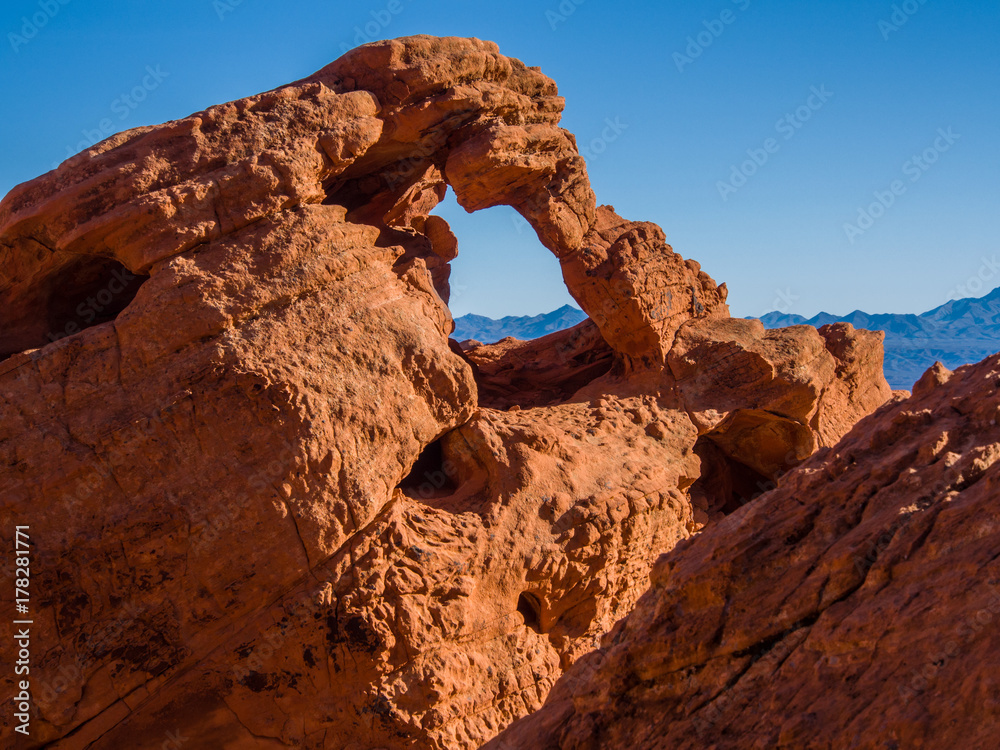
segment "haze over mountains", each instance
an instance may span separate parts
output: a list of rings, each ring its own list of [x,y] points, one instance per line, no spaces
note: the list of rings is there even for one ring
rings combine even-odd
[[[979,361],[1000,350],[1000,286],[982,298],[954,300],[922,314],[871,314],[857,310],[845,316],[838,316],[823,312],[809,319],[799,315],[772,312],[760,317],[766,328],[779,328],[803,324],[817,327],[836,322],[849,322],[856,328],[885,331],[885,375],[891,386],[897,389],[909,389],[935,361],[940,361],[950,369]],[[547,314],[520,317],[510,316],[498,320],[470,314],[456,319],[456,330],[452,337],[458,340],[475,339],[484,343],[492,343],[509,336],[520,339],[532,339],[575,325],[587,317],[582,311],[568,305]]]

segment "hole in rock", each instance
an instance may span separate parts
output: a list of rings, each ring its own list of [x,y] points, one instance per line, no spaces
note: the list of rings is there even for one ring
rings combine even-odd
[[[543,245],[531,225],[510,206],[496,206],[468,213],[458,203],[453,190],[446,185],[437,154],[398,154],[396,161],[387,161],[385,153],[380,164],[356,163],[327,188],[326,203],[345,207],[349,221],[374,226],[380,231],[376,245],[402,247],[405,251],[394,263],[394,271],[402,277],[415,272],[412,282],[433,286],[456,320],[452,349],[469,363],[479,385],[480,405],[500,409],[548,405],[566,401],[581,388],[608,372],[614,364],[614,354],[568,293],[557,257]],[[462,340],[490,344],[511,336],[519,341],[505,341],[499,347],[457,346]]]
[[[399,486],[403,493],[414,499],[427,500],[448,496],[454,493],[458,487],[456,466],[451,462],[446,462],[441,438],[429,444],[421,453],[410,472],[401,482]]]
[[[458,254],[448,265],[450,296],[448,304],[456,323],[452,341],[465,343],[452,347],[472,365],[482,406],[500,409],[549,405],[566,401],[581,388],[610,371],[614,363],[613,352],[570,295],[563,280],[558,259],[541,244],[532,226],[511,207],[497,206],[469,214],[458,204],[451,189],[432,213],[445,219],[457,240]],[[490,346],[510,336],[517,340]]]
[[[52,288],[48,312],[48,324],[53,333],[65,335],[113,320],[132,302],[142,284],[149,277],[131,273],[124,265],[113,259],[85,258],[64,268],[50,280]]]
[[[776,483],[764,475],[729,456],[707,436],[702,436],[696,443],[694,451],[702,461],[700,478],[692,485],[690,492],[693,505],[707,513],[710,518],[720,514],[727,515],[734,512],[761,494],[774,488]]]
[[[462,435],[460,429],[449,432],[425,447],[406,476],[400,483],[399,488],[404,495],[426,506],[452,513],[472,512],[482,515],[485,511],[491,495],[488,491],[488,473],[486,467]]]
[[[563,282],[559,260],[542,245],[531,225],[510,206],[495,206],[469,214],[458,204],[453,191],[449,189],[444,199],[431,213],[447,221],[458,242],[458,255],[451,263],[449,307],[456,319],[469,314],[497,320],[507,317],[529,317],[543,316],[567,307],[579,309]],[[571,315],[568,310],[561,321],[556,315],[531,328],[536,337],[581,321],[585,316],[581,311]],[[498,329],[495,338],[481,339],[483,343],[492,343],[503,337]],[[460,331],[457,340],[465,340]]]
[[[541,606],[539,600],[532,593],[524,592],[519,595],[517,602],[517,611],[522,615],[525,626],[537,633],[541,633],[541,620],[540,616]]]
[[[37,348],[92,327],[114,320],[134,299],[140,286],[149,276],[132,274],[125,266],[113,259],[86,256],[72,261],[34,284],[29,296],[14,301],[4,313],[3,331],[0,335],[0,359],[21,351]]]

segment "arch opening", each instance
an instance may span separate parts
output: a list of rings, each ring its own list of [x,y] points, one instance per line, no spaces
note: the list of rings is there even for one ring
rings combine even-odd
[[[566,401],[587,384],[611,371],[617,359],[597,328],[577,306],[566,286],[559,259],[542,243],[531,224],[514,209],[502,204],[470,212],[462,208],[445,178],[438,153],[419,153],[413,159],[383,164],[372,172],[373,164],[355,165],[328,189],[326,203],[345,207],[347,221],[375,226],[380,233],[377,245],[403,247],[403,253],[394,261],[394,271],[401,277],[412,274],[410,281],[426,288],[427,279],[455,321],[451,349],[471,366],[479,387],[480,405],[495,408],[543,406]],[[502,341],[511,335],[517,341]],[[501,316],[499,320],[482,314]],[[506,315],[521,312],[529,315]]]
[[[516,318],[524,320],[507,320],[507,330],[522,332],[519,338],[534,338],[570,327],[586,318],[566,287],[558,260],[539,240],[533,228],[515,209],[503,204],[469,213],[459,205],[451,188],[430,214],[446,221],[457,241],[457,255],[450,263],[450,298],[447,303],[456,320],[466,316],[498,320]],[[481,343],[494,343],[502,338],[503,328],[495,327],[498,335],[483,338]],[[550,315],[561,310],[562,316]],[[457,336],[458,341],[471,337]]]
[[[454,316],[453,347],[474,369],[481,406],[500,409],[551,405],[566,401],[587,384],[611,371],[616,357],[591,320],[576,305],[565,284],[558,259],[539,240],[532,226],[510,206],[497,206],[468,213],[459,204],[449,188],[444,200],[434,208],[433,219],[439,215],[447,221],[456,239],[456,256],[448,265],[450,294],[449,309]]]

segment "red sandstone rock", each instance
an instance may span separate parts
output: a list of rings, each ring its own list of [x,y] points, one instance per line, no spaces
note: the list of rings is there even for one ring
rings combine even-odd
[[[594,323],[587,320],[572,328],[551,334],[527,343],[509,338],[492,345],[477,344],[465,350],[465,356],[474,367],[481,405],[504,409],[513,405],[536,406],[565,401],[582,388],[609,372],[614,364],[613,350],[607,345]]]
[[[890,404],[862,422],[834,448],[825,450],[782,478],[777,489],[666,554],[653,569],[652,585],[634,611],[603,639],[601,648],[578,661],[555,686],[544,708],[510,728],[487,748],[690,748],[995,747],[1000,727],[1000,633],[1000,511],[1000,355],[949,375],[940,366],[928,371],[911,399]]]
[[[656,225],[625,221],[595,201],[572,135],[557,127],[563,103],[550,79],[479,40],[417,37],[363,46],[303,81],[169,123],[118,134],[13,191],[0,203],[0,492],[3,516],[32,526],[36,590],[33,747],[159,747],[170,730],[209,748],[473,748],[541,705],[556,678],[634,606],[656,556],[743,502],[818,444],[828,444],[888,397],[875,337],[846,329],[768,333],[727,317],[726,289],[673,251]],[[541,340],[462,348],[449,340],[448,271],[458,245],[445,221],[429,214],[449,185],[470,210],[504,202],[521,211],[562,264],[567,286],[593,321]],[[5,713],[0,737],[13,736]]]
[[[567,256],[561,256],[564,280],[582,307],[600,328],[603,337],[630,362],[643,361],[661,366],[673,342],[674,334],[681,325],[689,320],[706,316],[728,317],[725,285],[717,286],[695,261],[683,259],[666,244],[662,229],[648,222],[629,222],[618,217],[610,207],[601,206],[596,221],[581,247]]]

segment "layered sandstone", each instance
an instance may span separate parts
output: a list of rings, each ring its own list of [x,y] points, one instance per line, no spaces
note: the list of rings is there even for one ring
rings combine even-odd
[[[161,747],[165,732],[179,732],[207,748],[473,748],[543,704],[551,684],[638,601],[655,557],[745,503],[818,447],[835,443],[853,421],[888,400],[878,337],[846,327],[772,332],[728,317],[725,288],[669,247],[660,228],[598,208],[572,135],[558,127],[562,104],[552,80],[478,40],[415,37],[360,47],[307,79],[169,123],[118,134],[7,195],[0,208],[0,503],[5,517],[30,524],[34,541],[35,701],[32,747]],[[546,339],[463,350],[449,340],[448,263],[460,248],[446,221],[430,213],[449,187],[469,211],[502,203],[518,209],[561,263],[568,289],[592,320]]]

